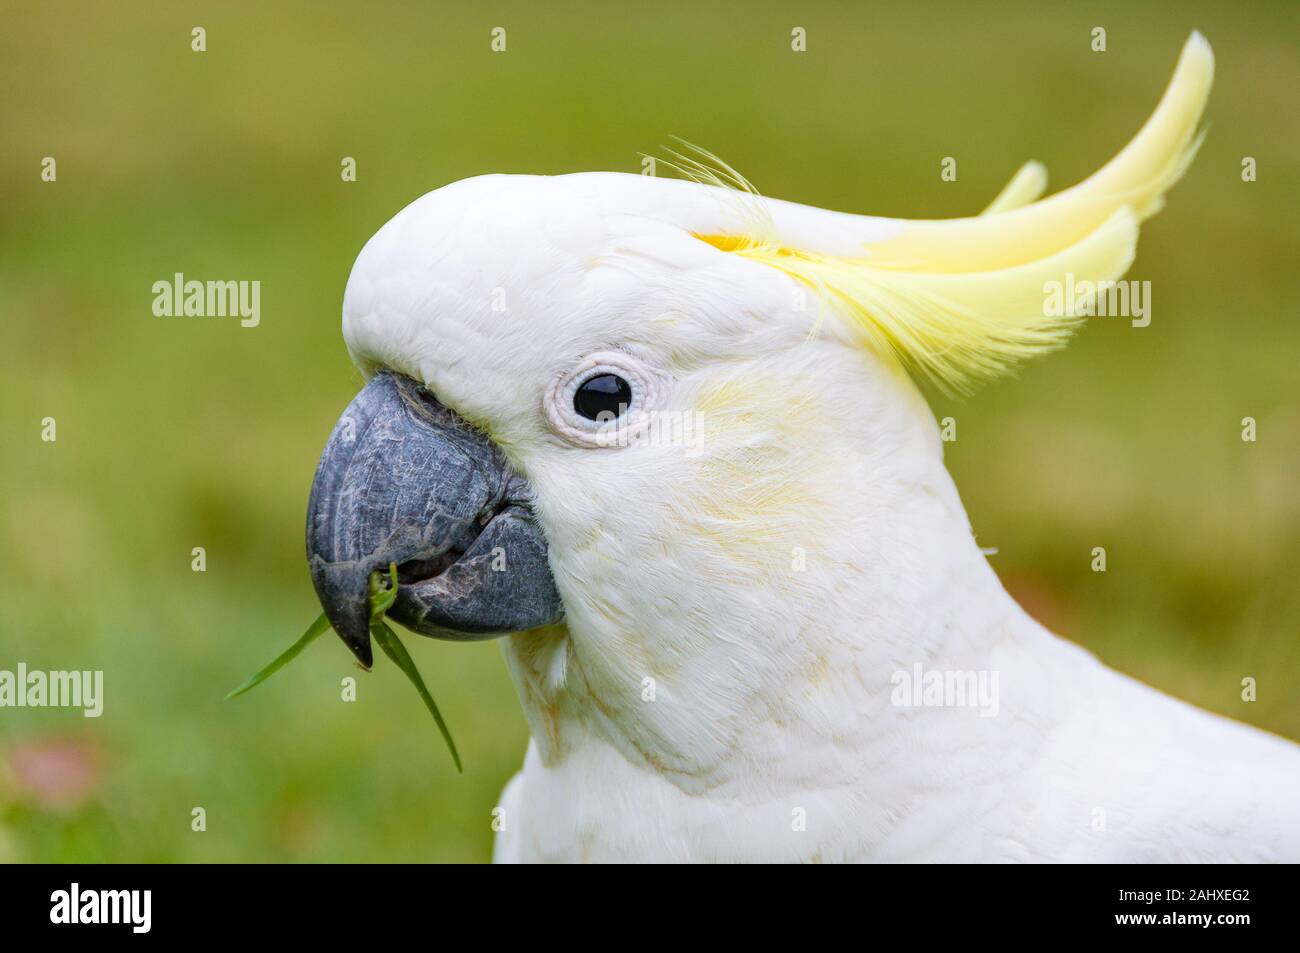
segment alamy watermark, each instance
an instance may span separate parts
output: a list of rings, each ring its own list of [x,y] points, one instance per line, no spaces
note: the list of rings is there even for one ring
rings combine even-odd
[[[82,708],[84,716],[90,718],[99,717],[103,710],[103,671],[51,671],[29,670],[24,662],[19,662],[15,671],[0,669],[0,707],[47,707]]]
[[[152,891],[147,889],[99,890],[83,889],[79,883],[73,882],[68,890],[56,890],[50,895],[51,908],[49,917],[51,924],[62,925],[91,924],[95,925],[108,924],[129,925],[135,934],[150,933]]]
[[[635,445],[661,447],[683,447],[688,458],[698,456],[703,450],[705,435],[705,415],[697,411],[649,411],[638,414],[628,414],[623,406],[618,414],[606,411],[596,416],[596,423],[605,427],[601,432],[603,445],[622,447]]]
[[[172,281],[162,280],[154,282],[151,288],[154,296],[152,312],[155,316],[185,317],[239,317],[241,326],[247,328],[257,327],[260,323],[260,280],[234,280],[186,280],[183,273],[175,273]]]
[[[1066,273],[1064,282],[1053,280],[1043,283],[1044,317],[1072,317],[1113,316],[1130,317],[1132,327],[1147,327],[1151,321],[1151,281],[1130,280],[1076,281],[1074,273]]]
[[[897,707],[978,708],[980,717],[995,717],[999,710],[999,676],[998,671],[941,669],[926,670],[919,661],[909,670],[896,670],[891,677],[891,703]]]

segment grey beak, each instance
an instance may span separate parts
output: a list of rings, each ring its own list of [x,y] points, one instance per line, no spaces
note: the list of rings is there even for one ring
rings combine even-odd
[[[401,586],[388,615],[411,630],[434,637],[463,640],[484,639],[560,621],[564,611],[549,569],[546,543],[530,509],[528,483],[513,471],[497,447],[414,381],[386,370],[376,374],[345,410],[323,450],[311,491],[307,523],[307,556],[316,593],[332,625],[360,662],[369,669],[373,661],[369,633],[368,580],[372,572],[397,564]]]

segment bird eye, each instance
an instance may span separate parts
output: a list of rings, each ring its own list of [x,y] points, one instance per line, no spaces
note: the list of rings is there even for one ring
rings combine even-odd
[[[662,409],[663,394],[671,378],[644,359],[626,350],[610,348],[589,353],[556,378],[541,400],[545,417],[552,431],[574,445],[593,448],[627,447],[652,424],[656,412]]]
[[[606,373],[593,376],[582,382],[574,392],[573,403],[576,412],[589,420],[600,421],[615,419],[622,415],[630,406],[632,398],[632,389],[630,384],[618,375]]]

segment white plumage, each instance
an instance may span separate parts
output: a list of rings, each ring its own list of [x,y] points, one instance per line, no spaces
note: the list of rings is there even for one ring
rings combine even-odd
[[[1028,166],[982,218],[920,223],[833,213],[686,182],[623,175],[487,176],[448,185],[405,208],[366,245],[350,278],[343,311],[346,342],[363,369],[387,366],[425,382],[442,401],[488,432],[532,486],[566,623],[509,637],[505,653],[533,735],[523,769],[506,788],[496,859],[769,861],[1300,860],[1300,747],[1196,710],[1114,672],[1033,622],[1004,591],[979,550],[945,466],[935,421],[902,368],[983,377],[1061,341],[1070,329],[1031,313],[995,314],[1000,297],[1031,305],[1044,273],[1085,265],[1116,279],[1130,262],[1138,225],[1188,165],[1213,66],[1208,44],[1193,36],[1164,102],[1135,143],[1089,182],[1041,202],[1042,168]],[[595,354],[641,387],[637,414],[699,421],[696,444],[644,440],[606,447],[567,426],[555,386]],[[899,674],[923,671],[997,674],[996,710],[899,703]],[[983,367],[976,345],[998,358]]]

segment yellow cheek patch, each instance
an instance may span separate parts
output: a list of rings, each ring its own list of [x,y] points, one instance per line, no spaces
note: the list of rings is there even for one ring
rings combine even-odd
[[[832,429],[828,409],[797,382],[759,374],[734,377],[704,392],[695,403],[703,434],[701,454],[695,459],[688,496],[694,503],[684,515],[691,524],[690,532],[723,550],[731,558],[759,569],[788,573],[795,548],[808,547],[834,519],[840,481],[834,477],[844,466]]]

